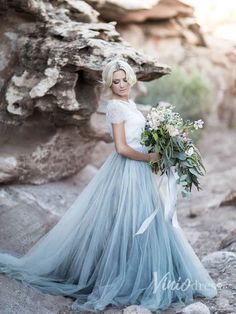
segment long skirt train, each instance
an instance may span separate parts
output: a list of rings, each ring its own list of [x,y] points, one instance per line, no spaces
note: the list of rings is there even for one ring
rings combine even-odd
[[[154,175],[146,162],[128,159],[113,151],[107,158],[98,172],[74,202],[57,224],[46,234],[23,256],[17,256],[1,251],[0,256],[0,271],[31,286],[45,293],[68,296],[73,298],[72,308],[97,312],[109,305],[116,307],[133,304],[137,304],[152,310],[165,309],[176,303],[184,305],[190,303],[195,295],[211,298],[217,295],[217,287],[203,266],[187,240],[181,228],[176,228],[169,222],[165,220],[163,203]],[[143,234],[135,234],[145,219],[153,213],[154,209],[158,210],[157,214]]]

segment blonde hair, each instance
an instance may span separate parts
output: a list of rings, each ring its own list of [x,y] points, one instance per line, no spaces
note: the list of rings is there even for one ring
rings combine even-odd
[[[112,84],[113,71],[114,72],[120,70],[121,70],[125,71],[126,75],[126,78],[129,84],[132,86],[137,82],[136,74],[135,73],[131,66],[125,61],[121,59],[114,59],[116,60],[109,61],[105,66],[102,73],[102,84],[106,86],[106,87],[110,87]]]

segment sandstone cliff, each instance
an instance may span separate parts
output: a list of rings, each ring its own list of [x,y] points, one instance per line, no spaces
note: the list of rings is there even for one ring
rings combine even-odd
[[[159,64],[157,58],[149,57],[135,49],[129,44],[123,40],[115,28],[115,23],[98,22],[99,13],[86,2],[69,0],[62,1],[30,0],[17,0],[8,2],[1,2],[1,16],[0,39],[2,43],[2,57],[0,67],[0,83],[1,87],[0,102],[1,149],[0,166],[0,182],[20,182],[43,183],[48,181],[61,179],[77,172],[89,162],[89,158],[97,140],[112,141],[103,130],[104,123],[97,125],[101,119],[92,125],[91,117],[96,111],[103,91],[99,82],[101,78],[101,72],[107,60],[120,56],[127,60],[134,68],[139,80],[152,80],[170,72],[169,66]]]

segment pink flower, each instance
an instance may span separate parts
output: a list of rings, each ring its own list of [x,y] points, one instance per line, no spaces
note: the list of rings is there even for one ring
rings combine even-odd
[[[166,125],[166,128],[169,133],[171,137],[173,137],[179,134],[179,130],[173,126],[171,125]]]
[[[186,132],[183,132],[182,137],[184,142],[187,142],[188,141],[188,137]]]

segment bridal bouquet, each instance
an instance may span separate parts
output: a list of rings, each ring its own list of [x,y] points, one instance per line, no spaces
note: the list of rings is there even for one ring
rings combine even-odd
[[[190,123],[190,120],[183,121],[179,113],[173,111],[174,106],[166,103],[161,103],[156,106],[158,107],[153,107],[147,116],[145,128],[141,135],[141,144],[149,148],[149,151],[154,151],[160,154],[160,159],[156,162],[149,162],[153,172],[157,173],[158,169],[162,174],[167,173],[169,168],[173,167],[178,176],[177,184],[181,185],[183,196],[190,196],[193,183],[199,191],[201,188],[197,177],[204,175],[205,170],[200,153],[196,146],[193,143],[192,139],[189,138],[189,134],[202,127],[204,123],[201,119]]]

